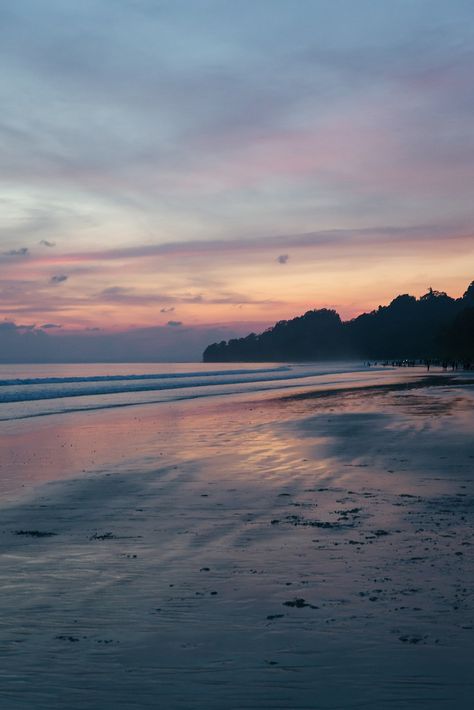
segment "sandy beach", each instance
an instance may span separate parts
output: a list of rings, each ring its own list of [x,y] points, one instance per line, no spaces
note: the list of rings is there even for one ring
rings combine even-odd
[[[159,708],[170,710],[332,710],[348,708],[458,710],[470,709],[473,695],[474,389],[466,376],[401,372],[340,387],[237,395],[5,421],[1,434],[3,499],[0,515],[1,588],[0,651],[0,703],[5,710],[133,710]]]

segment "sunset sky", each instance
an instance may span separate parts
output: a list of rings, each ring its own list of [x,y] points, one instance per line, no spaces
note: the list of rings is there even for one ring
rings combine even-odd
[[[406,292],[419,296],[431,285],[459,297],[474,277],[474,4],[468,0],[82,0],[17,0],[0,4],[0,202],[0,319],[21,326],[46,326],[47,333],[123,331],[133,328],[202,329],[227,328],[229,333],[259,329],[312,308],[332,307],[348,318]]]

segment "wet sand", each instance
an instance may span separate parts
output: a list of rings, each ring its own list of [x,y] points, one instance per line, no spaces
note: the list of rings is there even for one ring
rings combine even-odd
[[[6,429],[2,442],[10,441],[3,465],[9,500],[0,509],[1,594],[0,645],[0,702],[8,710],[151,708],[215,710],[371,708],[375,710],[425,708],[444,710],[471,708],[473,692],[474,388],[455,377],[430,382],[406,375],[412,386],[352,389],[293,397],[240,397],[50,417],[38,422],[18,422]],[[20,470],[24,488],[19,497],[13,472]],[[68,478],[31,487],[31,483],[63,477],[67,468]]]

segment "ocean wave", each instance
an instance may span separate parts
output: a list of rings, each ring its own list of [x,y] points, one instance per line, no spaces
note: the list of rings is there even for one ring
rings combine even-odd
[[[115,374],[100,369],[90,372],[79,370],[81,376],[65,372],[60,376],[53,376],[54,368],[50,367],[50,373],[38,370],[25,378],[26,372],[18,372],[19,377],[8,377],[6,371],[1,381],[3,385],[0,389],[0,421],[95,409],[103,409],[224,395],[231,395],[281,389],[328,385],[336,375],[336,381],[351,380],[366,367],[358,363],[294,363],[260,367],[244,364],[239,368],[220,369],[194,365],[187,369],[174,369],[158,368],[160,372],[144,373],[131,368],[131,374],[124,374],[124,370]]]
[[[163,378],[159,380],[136,381],[131,378],[127,378],[118,382],[114,380],[98,381],[94,380],[90,381],[50,383],[46,386],[42,383],[28,386],[5,388],[0,393],[0,403],[5,404],[9,403],[90,396],[95,396],[142,392],[162,391],[180,389],[189,391],[195,388],[211,388],[223,385],[260,384],[266,382],[278,382],[286,380],[295,380],[315,376],[316,372],[296,373],[285,371],[273,371],[262,373],[246,371],[246,375],[232,376],[227,373],[210,377],[203,378],[201,373],[196,377],[188,377],[185,382],[180,379]]]
[[[56,377],[18,378],[0,379],[0,387],[13,386],[40,385],[76,383],[131,381],[165,379],[176,379],[198,377],[207,377],[244,375],[250,373],[260,374],[289,371],[291,367],[287,365],[268,368],[223,370],[178,372],[172,373],[162,373],[115,375],[103,375]]]

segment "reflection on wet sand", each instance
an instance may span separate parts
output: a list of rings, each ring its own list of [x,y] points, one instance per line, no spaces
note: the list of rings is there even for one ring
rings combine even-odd
[[[111,413],[86,413],[20,425],[12,437],[3,471],[18,471],[24,482],[59,479],[66,466],[71,478],[49,484],[1,510],[1,580],[4,590],[2,695],[11,710],[71,708],[180,708],[246,710],[257,708],[393,708],[468,709],[472,696],[471,664],[474,603],[469,581],[472,570],[474,491],[473,390],[452,380],[439,387],[337,392],[327,396],[285,398],[240,396],[231,400],[177,403]],[[78,478],[79,468],[96,473]]]

